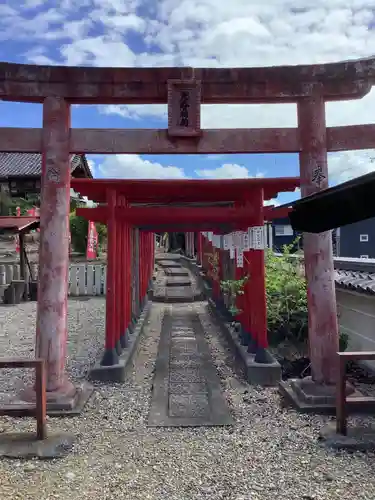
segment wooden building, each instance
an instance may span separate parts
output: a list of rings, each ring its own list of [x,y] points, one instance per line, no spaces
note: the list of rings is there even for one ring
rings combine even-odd
[[[41,154],[35,153],[0,153],[0,191],[7,194],[12,198],[19,198],[30,199],[39,198],[41,183],[42,158]],[[91,178],[93,177],[85,155],[73,154],[71,157],[71,174],[73,178]]]

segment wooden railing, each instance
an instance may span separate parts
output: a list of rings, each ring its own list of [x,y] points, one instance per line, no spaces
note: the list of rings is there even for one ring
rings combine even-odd
[[[369,352],[341,352],[337,353],[338,359],[338,377],[336,407],[336,432],[343,435],[347,434],[347,407],[353,404],[357,407],[370,405],[375,405],[375,397],[346,397],[346,366],[347,361],[375,360],[375,351]]]
[[[69,296],[92,296],[105,295],[106,291],[106,264],[84,263],[71,264],[69,268]],[[0,287],[8,285],[14,280],[20,280],[20,265],[12,263],[0,264]],[[31,267],[32,279],[36,280],[38,276],[38,265],[32,262]],[[29,279],[30,273],[27,268],[26,283]]]
[[[3,358],[5,359],[0,359],[0,369],[27,368],[35,368],[35,395],[36,401],[35,405],[27,404],[12,404],[0,406],[0,416],[7,416],[24,417],[35,416],[37,424],[37,431],[36,435],[38,440],[43,440],[47,437],[46,426],[46,384],[45,361],[40,359]]]

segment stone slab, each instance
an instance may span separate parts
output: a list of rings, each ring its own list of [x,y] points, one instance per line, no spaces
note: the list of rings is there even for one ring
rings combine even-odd
[[[162,260],[157,260],[157,263],[160,267],[165,268],[181,268],[181,263],[177,261],[179,260],[164,259],[160,259]]]
[[[221,384],[210,354],[209,348],[205,339],[203,328],[197,313],[188,312],[174,316],[166,311],[163,318],[157,360],[156,360],[152,399],[149,416],[148,425],[152,427],[179,427],[227,425],[233,424],[228,405],[221,391]],[[183,323],[187,326],[189,334],[189,340],[172,338],[172,333],[176,330],[175,321],[179,326]],[[176,346],[191,347],[195,342],[198,348],[196,352],[192,353],[185,350],[175,351],[172,358],[173,349],[171,345],[172,341]]]
[[[174,417],[185,418],[209,418],[210,414],[210,410],[209,405],[208,398],[207,394],[197,394],[193,395],[179,394],[169,394],[169,416],[173,418]]]
[[[47,401],[47,406],[46,410],[48,416],[65,417],[72,417],[80,415],[84,409],[94,390],[94,388],[90,383],[85,382],[77,387],[77,390],[75,395],[70,402],[68,401],[64,402],[62,401],[54,403]]]
[[[52,433],[48,434],[46,439],[37,441],[35,433],[8,433],[0,435],[0,457],[23,459],[53,459],[66,457],[72,449],[75,441],[75,437],[66,433]]]
[[[309,413],[333,415],[336,413],[335,399],[333,397],[330,402],[323,403],[319,401],[308,402],[303,398],[301,398],[299,393],[293,389],[293,380],[288,380],[279,382],[279,391],[286,402],[292,406],[298,411],[302,413]],[[357,406],[355,402],[356,398],[364,398],[363,395],[360,391],[356,390],[347,398],[349,402],[347,405],[347,409],[348,413],[366,413],[375,411],[375,403],[371,402],[364,404],[359,400]]]
[[[281,366],[268,352],[269,358],[273,361],[269,363],[257,363],[254,359],[254,355],[247,352],[247,348],[242,346],[237,333],[233,332],[229,325],[225,320],[217,309],[215,303],[210,299],[208,299],[209,310],[212,317],[221,330],[234,352],[237,360],[241,363],[246,379],[249,383],[249,384],[267,387],[276,387],[279,383],[281,379]]]
[[[200,301],[204,300],[205,295],[201,292],[194,293],[191,287],[174,287],[166,289],[165,287],[159,287],[153,291],[151,295],[151,299],[153,302],[164,303],[183,303]]]
[[[335,406],[336,402],[336,390],[335,386],[320,385],[315,383],[312,379],[312,377],[305,377],[301,379],[291,379],[289,382],[290,387],[296,395],[297,399],[311,405],[330,404]],[[346,384],[346,397],[355,394],[355,389],[348,381]]]
[[[87,382],[82,383],[74,386],[75,391],[71,394],[67,395],[52,395],[47,392],[46,403],[46,412],[48,416],[65,417],[80,415],[84,409],[94,390],[93,386]],[[33,387],[25,387],[17,395],[0,393],[0,397],[2,404],[2,408],[9,407],[12,411],[12,415],[17,416],[17,408],[20,408],[20,417],[22,417],[22,408],[35,408],[35,392]]]
[[[166,279],[166,287],[172,287],[187,286],[191,286],[191,278],[188,276],[173,276],[175,277],[170,277]]]
[[[129,334],[129,339],[128,346],[123,350],[118,364],[110,366],[102,366],[99,361],[90,372],[89,376],[91,380],[95,380],[103,382],[114,383],[123,383],[126,379],[133,365],[134,358],[137,352],[140,339],[142,335],[145,326],[148,320],[151,308],[151,304],[149,301],[145,306],[131,334]]]
[[[189,275],[189,271],[180,266],[179,268],[170,267],[166,268],[164,268],[164,271],[167,276],[180,277],[188,277]]]
[[[338,434],[336,431],[336,427],[335,423],[329,423],[322,428],[320,432],[320,439],[322,443],[328,447],[341,450],[354,451],[361,451],[366,452],[375,450],[375,426],[349,426],[347,430],[347,435]]]

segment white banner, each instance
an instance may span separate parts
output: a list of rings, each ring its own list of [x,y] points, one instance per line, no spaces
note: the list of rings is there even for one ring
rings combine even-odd
[[[229,250],[229,236],[231,235],[224,235],[223,242],[223,249],[225,250]]]
[[[233,233],[229,233],[231,234],[227,235],[228,240],[228,244],[230,253],[230,258],[233,259],[234,259],[235,255],[235,248],[233,238]]]
[[[247,232],[243,232],[243,237],[242,235],[243,241],[243,247],[244,251],[249,251],[250,249],[250,244],[249,231],[245,231]]]
[[[213,233],[212,232],[208,232],[207,235],[209,241],[212,242]]]
[[[243,268],[244,261],[243,254],[243,250],[241,249],[237,249],[236,252],[236,264],[238,268]]]
[[[235,248],[238,249],[238,248],[242,248],[242,243],[241,232],[237,232],[239,231],[236,232],[232,234],[234,234],[233,239]]]
[[[252,228],[253,232],[253,248],[257,250],[264,250],[265,246],[264,230],[264,226],[256,226]]]
[[[254,228],[250,227],[248,229],[249,245],[250,249],[254,249],[254,242],[253,229]]]

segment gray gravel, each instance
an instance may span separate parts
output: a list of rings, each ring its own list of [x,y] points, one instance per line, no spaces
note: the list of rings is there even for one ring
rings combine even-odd
[[[84,413],[79,417],[67,419],[49,419],[49,429],[71,431],[78,437],[74,452],[61,461],[0,461],[0,500],[25,499],[29,500],[66,499],[192,500],[207,499],[249,500],[356,499],[375,499],[374,455],[337,453],[324,449],[318,441],[318,431],[327,419],[319,417],[307,417],[282,408],[276,390],[249,387],[233,369],[233,361],[208,315],[205,303],[200,304],[168,306],[171,310],[194,306],[200,313],[222,382],[224,392],[232,408],[235,424],[232,428],[150,429],[146,426],[163,304],[154,304],[141,344],[136,365],[128,382],[118,386],[98,385]],[[84,376],[102,344],[104,325],[104,300],[93,299],[85,302],[69,300],[69,371],[74,380]],[[33,327],[35,319],[35,304],[25,304],[12,308],[0,308],[1,355],[22,354],[33,355]],[[0,418],[0,431],[34,429],[33,420]],[[9,379],[0,381],[8,388],[15,385]]]

